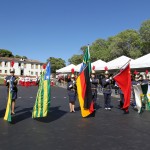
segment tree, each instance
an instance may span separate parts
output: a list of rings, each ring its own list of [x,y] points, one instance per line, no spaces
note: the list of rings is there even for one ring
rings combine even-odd
[[[29,59],[25,56],[22,56],[23,59]]]
[[[17,58],[29,59],[25,56],[15,55],[14,57]]]
[[[100,59],[104,61],[108,61],[110,57],[110,53],[108,49],[108,42],[106,40],[102,39],[98,39],[93,43],[92,44],[90,47],[91,62],[92,61],[93,62]]]
[[[4,49],[0,49],[0,57],[14,57],[11,51]]]
[[[82,51],[83,55],[86,50],[88,46],[83,46],[79,49]]]
[[[142,54],[144,55],[148,53],[150,53],[150,20],[146,20],[148,21],[144,21],[141,26],[139,30],[140,35],[142,43],[142,51],[143,53]]]
[[[83,55],[73,55],[69,60],[68,58],[68,62],[71,64],[77,65],[81,63],[82,63],[83,59]]]
[[[142,55],[141,48],[141,43],[140,36],[138,32],[134,30],[126,30],[113,37],[110,37],[109,40],[109,47],[111,59],[117,58],[118,57],[122,55],[124,55],[135,59],[136,58],[140,57]]]
[[[18,55],[13,56],[16,58],[22,58],[22,56]]]
[[[51,65],[51,71],[52,73],[56,73],[56,70],[66,66],[65,63],[65,61],[63,59],[59,58],[49,57],[47,61],[50,61]]]

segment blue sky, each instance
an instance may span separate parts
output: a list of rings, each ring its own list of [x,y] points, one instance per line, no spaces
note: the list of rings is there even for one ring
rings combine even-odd
[[[90,44],[100,37],[106,39],[111,36],[115,35],[124,30],[129,29],[133,29],[138,30],[140,27],[142,22],[146,20],[150,19],[150,10],[149,8],[150,4],[150,0],[0,0],[0,48],[11,50],[15,56],[17,54],[22,56],[24,55],[29,58],[39,60],[45,62],[47,58],[52,57],[61,58],[67,61],[74,54],[81,54],[80,48],[85,45]]]

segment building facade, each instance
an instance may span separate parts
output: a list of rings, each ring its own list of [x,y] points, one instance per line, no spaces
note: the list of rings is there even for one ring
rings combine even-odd
[[[20,76],[40,76],[40,72],[42,71],[42,67],[44,63],[40,62],[36,60],[25,59],[15,58],[0,57],[0,75],[8,75],[10,74],[11,62],[14,61],[14,65],[13,67],[15,70],[15,75]]]

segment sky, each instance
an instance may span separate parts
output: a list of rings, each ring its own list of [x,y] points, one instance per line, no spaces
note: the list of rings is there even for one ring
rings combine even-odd
[[[66,61],[66,64],[68,64],[68,59],[70,58],[75,54],[81,54],[80,48],[85,45],[92,44],[96,40],[100,38],[107,39],[108,37],[116,35],[120,32],[129,29],[133,29],[138,30],[143,22],[150,19],[150,0],[0,0],[0,48],[6,49],[11,51],[15,55],[27,56],[28,58],[45,62],[50,57],[61,58]]]

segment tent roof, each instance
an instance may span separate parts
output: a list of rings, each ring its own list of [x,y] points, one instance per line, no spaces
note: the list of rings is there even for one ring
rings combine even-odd
[[[131,62],[131,68],[146,68],[150,67],[150,53],[148,54],[147,54],[143,56],[138,58]]]
[[[150,57],[150,53],[148,54],[147,54],[134,60],[134,62],[146,62]]]
[[[71,72],[71,69],[74,69],[75,71],[76,66],[73,64],[71,64],[58,70],[56,70],[57,74],[58,72],[63,73],[67,73]]]
[[[75,69],[75,71],[79,72],[81,67],[82,63],[81,63],[77,65]]]
[[[101,60],[98,60],[94,62],[91,64],[92,67],[95,66],[95,70],[98,70],[96,71],[100,70],[104,70],[104,67],[107,66],[107,63]]]
[[[109,70],[114,69],[118,69],[122,67],[124,65],[130,60],[132,61],[134,60],[126,56],[123,55],[111,61],[107,62],[107,65],[108,69],[111,69]]]

